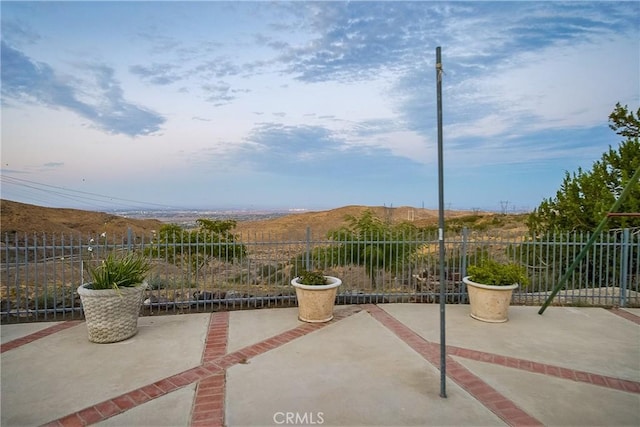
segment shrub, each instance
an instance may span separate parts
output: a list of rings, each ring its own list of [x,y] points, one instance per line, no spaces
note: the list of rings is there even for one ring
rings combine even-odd
[[[513,263],[502,264],[492,259],[484,259],[479,264],[468,266],[468,274],[473,282],[483,284],[497,286],[505,286],[518,283],[522,287],[526,287],[529,283],[526,269],[520,265]]]
[[[312,271],[302,270],[298,276],[298,283],[305,285],[327,285],[327,280],[324,275],[321,271],[317,270]]]

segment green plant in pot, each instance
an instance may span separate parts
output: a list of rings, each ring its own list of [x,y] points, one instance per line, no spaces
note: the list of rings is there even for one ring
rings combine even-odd
[[[467,287],[472,318],[491,323],[499,323],[508,321],[508,312],[513,290],[520,286],[524,287],[530,284],[526,269],[521,265],[514,263],[501,263],[494,259],[487,258],[474,265],[470,265],[467,270],[468,274],[463,280]]]
[[[144,291],[146,287],[144,280],[150,268],[150,263],[143,255],[133,252],[122,255],[112,252],[97,266],[88,268],[91,281],[78,287],[78,293],[81,299],[90,341],[98,343],[109,343],[121,341],[131,337],[137,333],[137,324]]]
[[[313,286],[325,285],[328,284],[327,276],[324,275],[322,271],[318,270],[309,271],[307,270],[302,270],[299,274],[297,278],[299,283],[304,285]]]
[[[133,287],[142,284],[150,268],[150,263],[145,257],[134,252],[129,253],[123,256],[119,256],[112,252],[97,267],[89,267],[88,271],[92,281],[87,285],[87,289],[99,290],[110,289],[118,289],[122,287]]]
[[[298,304],[298,316],[299,320],[312,323],[325,322],[330,321],[333,317],[333,310],[338,287],[342,284],[341,280],[335,277],[326,275],[321,270],[303,270],[299,272],[298,276],[291,280],[291,284],[295,287]]]
[[[484,259],[478,264],[469,266],[467,270],[469,277],[475,282],[487,285],[500,286],[505,286],[517,284],[523,287],[527,286],[529,282],[526,269],[519,264],[511,263],[501,263],[493,259]]]

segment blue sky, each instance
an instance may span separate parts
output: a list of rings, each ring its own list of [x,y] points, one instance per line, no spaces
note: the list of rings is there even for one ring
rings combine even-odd
[[[445,205],[452,209],[529,210],[557,192],[565,172],[589,167],[611,146],[617,147],[621,138],[608,128],[607,117],[618,101],[636,110],[640,102],[640,2],[28,2],[1,2],[2,52],[2,198],[41,205],[99,210],[128,207],[325,209],[354,204],[438,208],[435,48],[442,46],[445,186]]]

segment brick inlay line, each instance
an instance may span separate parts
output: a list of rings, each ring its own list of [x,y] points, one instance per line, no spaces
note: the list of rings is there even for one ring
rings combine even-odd
[[[102,421],[193,383],[198,382],[191,422],[191,426],[224,426],[224,391],[226,384],[226,369],[239,363],[245,363],[250,358],[266,352],[362,311],[360,306],[349,306],[343,309],[336,309],[333,320],[327,323],[317,324],[307,323],[234,352],[226,354],[229,314],[228,312],[213,313],[210,319],[207,339],[220,344],[223,348],[216,349],[214,345],[208,345],[209,341],[205,342],[201,365],[96,404],[48,423],[42,427],[61,427],[84,426]],[[219,343],[222,336],[225,338],[223,343]]]
[[[229,312],[211,313],[201,365],[96,404],[46,424],[46,426],[83,426],[99,422],[194,383],[198,383],[194,399],[191,422],[192,427],[224,425],[224,413],[226,378],[226,369],[239,363],[245,363],[250,359],[366,309],[370,315],[395,334],[438,369],[440,364],[440,345],[426,340],[378,306],[371,304],[362,306],[355,305],[336,310],[334,319],[330,322],[319,324],[304,323],[295,328],[228,354],[227,349]],[[521,359],[447,345],[447,373],[450,378],[509,425],[542,425],[540,421],[525,412],[515,404],[451,357],[456,356],[571,380],[593,384],[633,393],[640,393],[640,383]],[[3,352],[20,346],[76,325],[82,321],[67,321],[22,338],[11,341],[2,346]],[[639,317],[627,312],[623,312],[632,316],[631,321]]]
[[[452,380],[477,399],[481,403],[509,425],[514,426],[543,426],[541,422],[521,409],[517,405],[452,358],[447,354],[447,374]],[[440,368],[440,345],[426,340],[378,306],[366,304],[365,309],[377,320],[438,369]]]
[[[326,323],[304,323],[294,328],[213,360],[206,360],[202,366],[218,369],[224,372],[230,367],[239,363],[247,363],[249,359],[274,349],[303,336],[346,318],[363,310],[358,306],[351,306],[335,310],[333,320]],[[224,374],[219,376],[210,378],[200,381],[194,402],[191,423],[191,427],[202,427],[223,426],[225,418],[224,410],[226,378]]]
[[[478,361],[500,365],[529,372],[542,374],[570,380],[609,388],[622,391],[640,394],[640,382],[622,379],[603,375],[556,366],[523,359],[506,356],[453,346],[447,346],[447,353],[450,355]]]
[[[214,360],[227,354],[228,329],[229,327],[229,312],[219,312],[211,315],[202,358],[202,363]]]
[[[613,308],[609,310],[610,312],[616,315],[632,322],[640,325],[640,316],[638,316],[628,311],[617,308]]]
[[[0,354],[33,342],[40,339],[75,326],[83,322],[79,320],[73,320],[71,321],[65,321],[57,322],[56,324],[33,333],[7,342],[1,345]]]
[[[191,426],[224,426],[224,414],[226,379],[226,371],[213,363],[227,354],[229,319],[229,312],[222,312],[211,315],[208,331],[202,358],[202,365],[209,365],[214,369],[219,370],[219,373],[206,378],[199,381],[194,398],[191,414]]]

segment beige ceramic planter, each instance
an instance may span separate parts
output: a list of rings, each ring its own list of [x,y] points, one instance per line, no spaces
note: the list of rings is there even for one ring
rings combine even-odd
[[[518,284],[503,286],[498,286],[486,285],[474,282],[470,280],[470,276],[463,277],[463,281],[467,286],[471,311],[470,316],[478,320],[494,323],[506,322],[508,319],[508,312],[513,290],[517,288]]]
[[[138,319],[143,295],[146,285],[141,283],[139,286],[129,287],[121,287],[117,290],[113,289],[95,290],[87,289],[85,284],[76,289],[80,296],[85,317],[89,341],[97,343],[112,343],[122,341],[135,335],[138,330]]]
[[[296,289],[296,293],[298,304],[299,320],[312,323],[329,322],[333,317],[333,310],[338,287],[342,284],[341,280],[332,276],[325,276],[330,283],[326,285],[305,285],[298,283],[298,277],[294,278],[291,283]]]

